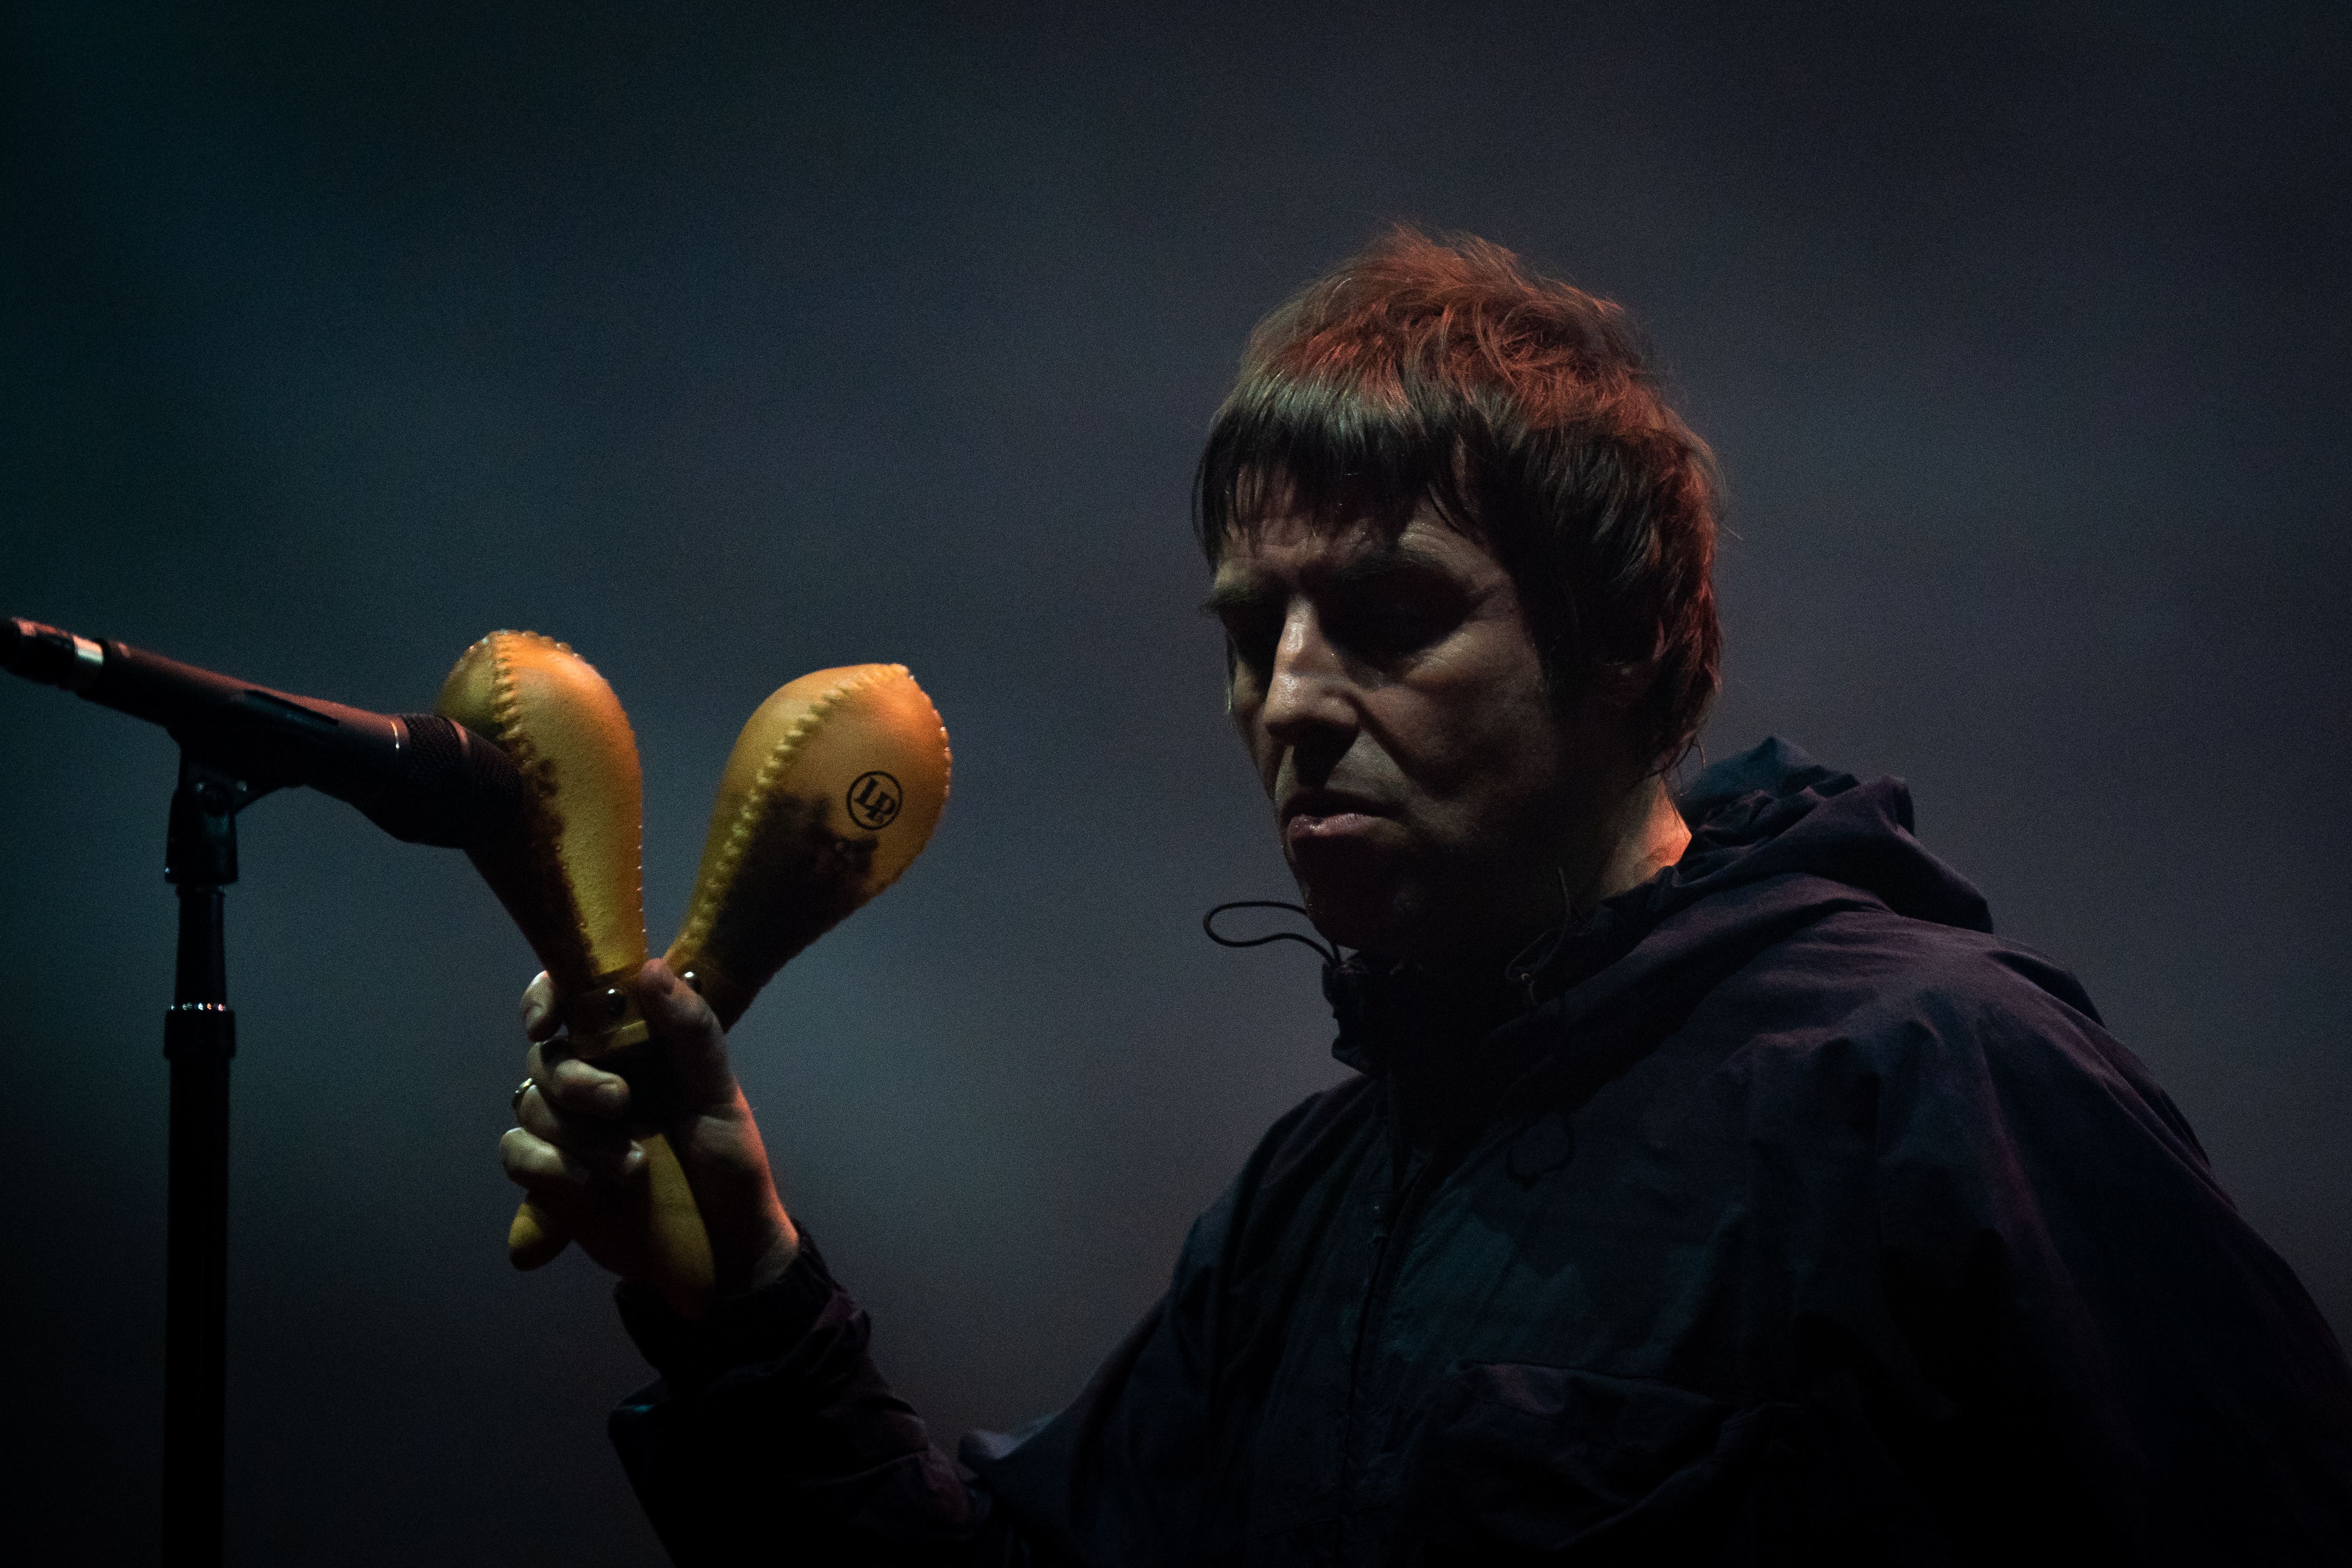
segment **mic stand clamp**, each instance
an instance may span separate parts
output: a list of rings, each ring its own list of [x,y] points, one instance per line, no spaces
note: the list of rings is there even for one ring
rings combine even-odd
[[[163,1561],[170,1568],[216,1568],[223,1563],[226,1290],[230,1061],[235,1051],[235,1018],[226,998],[223,890],[237,878],[236,821],[238,811],[275,788],[193,755],[184,747],[168,825],[165,877],[177,890],[179,915],[173,1001],[165,1019],[164,1053],[170,1064]]]

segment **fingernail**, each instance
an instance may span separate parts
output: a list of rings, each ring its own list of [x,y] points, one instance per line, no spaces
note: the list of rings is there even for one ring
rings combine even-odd
[[[622,1171],[625,1176],[633,1176],[644,1166],[646,1159],[644,1147],[633,1140],[629,1145],[622,1163]]]
[[[623,1108],[626,1098],[626,1088],[625,1083],[618,1082],[598,1084],[597,1094],[599,1103],[607,1110],[617,1111]]]

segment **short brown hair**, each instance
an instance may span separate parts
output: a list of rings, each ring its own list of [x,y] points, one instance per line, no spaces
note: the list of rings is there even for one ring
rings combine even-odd
[[[1664,771],[1689,751],[1719,683],[1720,636],[1711,581],[1719,490],[1712,453],[1667,405],[1628,315],[1617,305],[1528,272],[1510,251],[1472,236],[1435,239],[1400,226],[1277,308],[1251,334],[1236,385],[1216,414],[1195,478],[1195,517],[1201,543],[1213,568],[1229,538],[1250,532],[1278,508],[1334,527],[1366,518],[1397,530],[1424,501],[1449,525],[1481,539],[1515,578],[1556,695],[1598,689],[1622,706],[1652,765]]]

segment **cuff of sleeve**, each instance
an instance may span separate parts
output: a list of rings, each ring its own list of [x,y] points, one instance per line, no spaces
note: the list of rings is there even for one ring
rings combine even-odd
[[[793,1260],[776,1280],[756,1290],[718,1299],[701,1318],[690,1320],[675,1313],[657,1291],[625,1281],[615,1287],[615,1299],[625,1327],[647,1361],[675,1390],[699,1386],[732,1367],[779,1359],[806,1337],[840,1289],[804,1232]]]

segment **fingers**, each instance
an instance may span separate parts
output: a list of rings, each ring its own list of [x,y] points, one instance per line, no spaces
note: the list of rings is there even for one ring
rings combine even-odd
[[[535,1094],[544,1097],[562,1116],[613,1121],[625,1115],[629,1103],[629,1088],[626,1081],[571,1054],[568,1041],[557,1038],[534,1044],[526,1054],[526,1072],[535,1084],[532,1092],[522,1097],[527,1102]]]
[[[567,1115],[557,1110],[535,1085],[520,1096],[517,1107],[520,1130],[551,1146],[601,1177],[617,1180],[633,1176],[645,1158],[641,1146],[630,1139],[620,1124],[610,1120]]]
[[[553,987],[550,976],[541,970],[527,987],[520,1002],[520,1016],[526,1037],[535,1042],[551,1038],[560,1027],[560,1020],[555,1017]]]
[[[562,1147],[520,1127],[510,1128],[500,1139],[501,1164],[509,1179],[538,1197],[566,1209],[640,1177],[645,1165],[642,1150],[634,1150],[623,1170],[608,1174]]]
[[[725,1033],[705,998],[683,982],[659,959],[648,961],[641,971],[637,989],[639,1004],[653,1036],[663,1044],[676,1081],[683,1113],[695,1113],[735,1104],[740,1095],[726,1058]]]
[[[525,1162],[521,1169],[551,1180],[563,1169],[574,1167],[585,1175],[613,1180],[631,1176],[643,1162],[642,1150],[628,1138],[623,1122],[630,1096],[625,1081],[569,1055],[561,1040],[533,1045],[525,1057],[530,1085],[516,1100],[515,1110],[520,1125],[515,1130],[560,1155],[568,1166],[557,1166],[540,1156]],[[510,1162],[509,1176],[523,1180]]]

